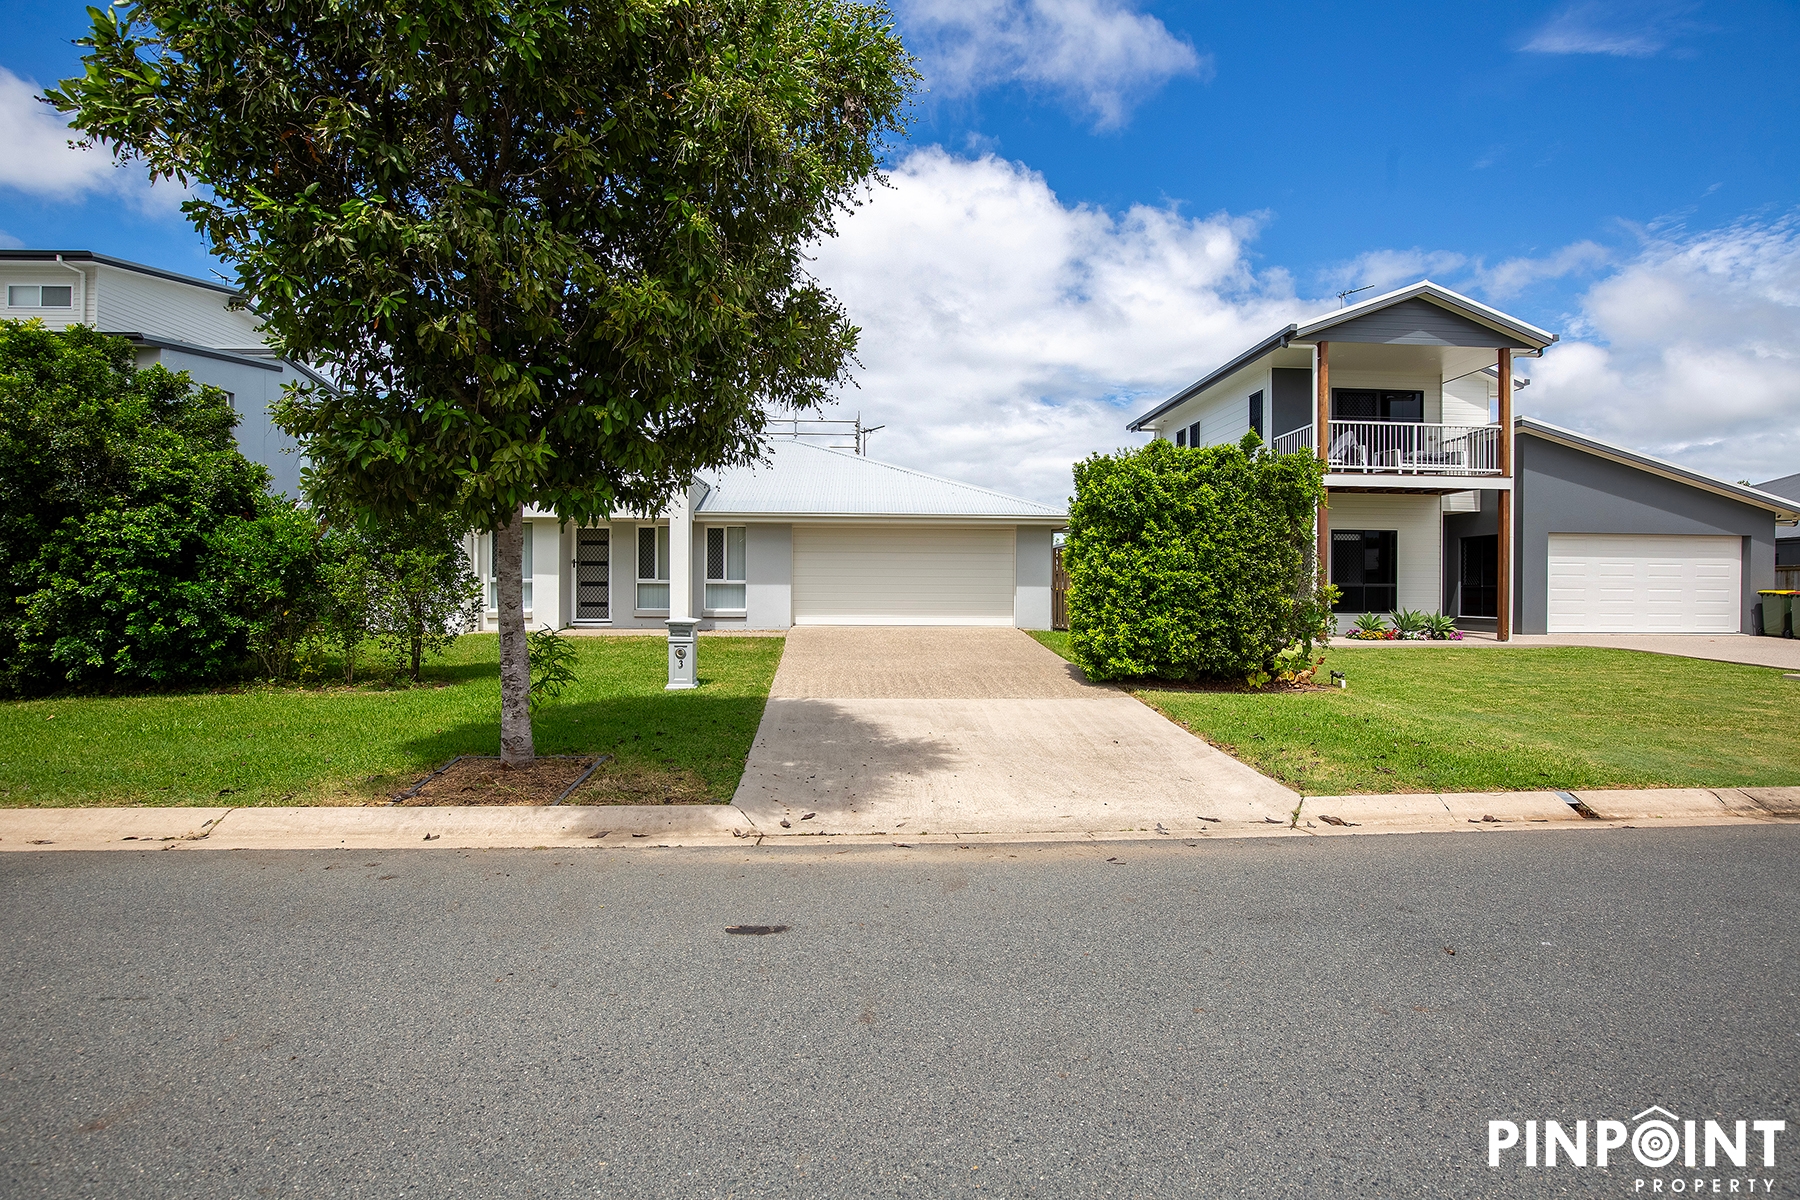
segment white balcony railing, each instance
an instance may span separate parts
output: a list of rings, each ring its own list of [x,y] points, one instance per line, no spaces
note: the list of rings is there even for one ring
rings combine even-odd
[[[1271,443],[1271,450],[1277,454],[1288,454],[1313,451],[1314,446],[1312,425],[1307,425],[1275,437]]]
[[[1500,427],[1496,425],[1469,426],[1424,423],[1332,420],[1327,463],[1329,472],[1393,473],[1474,476],[1499,476]]]

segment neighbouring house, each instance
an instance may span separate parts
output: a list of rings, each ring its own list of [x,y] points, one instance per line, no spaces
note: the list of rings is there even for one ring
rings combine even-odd
[[[1514,357],[1539,355],[1557,336],[1427,280],[1271,334],[1134,421],[1127,427],[1188,446],[1235,443],[1252,430],[1279,452],[1311,452],[1324,460],[1328,505],[1319,513],[1317,553],[1327,579],[1340,589],[1340,627],[1364,613],[1437,610],[1505,639],[1517,632],[1749,632],[1755,630],[1756,590],[1773,586],[1777,522],[1800,517],[1800,502],[1745,485],[1733,484],[1536,420],[1514,417]]]
[[[1780,577],[1777,587],[1800,587],[1800,524],[1791,523],[1778,526],[1776,545],[1776,565]],[[1786,499],[1800,507],[1800,472],[1767,481],[1757,486],[1758,490]]]
[[[702,629],[779,630],[795,625],[995,625],[1044,630],[1051,626],[1053,536],[1068,520],[1063,510],[869,458],[860,428],[849,445],[833,448],[797,432],[774,436],[763,463],[702,474],[671,511],[649,517],[623,516],[591,526],[562,525],[551,513],[528,509],[524,575],[527,627],[662,628],[670,618],[696,618]],[[487,589],[483,628],[495,628],[497,592],[491,534],[471,537],[468,548]]]
[[[0,286],[4,287],[5,306],[0,315],[8,319],[40,319],[53,330],[80,323],[127,339],[135,348],[138,367],[160,364],[172,371],[187,371],[196,382],[216,386],[228,394],[240,420],[235,432],[242,453],[271,470],[274,489],[297,497],[302,460],[292,439],[273,424],[269,409],[289,382],[302,380],[329,386],[324,379],[304,366],[277,357],[267,346],[254,313],[234,305],[239,293],[229,286],[87,251],[0,249]]]

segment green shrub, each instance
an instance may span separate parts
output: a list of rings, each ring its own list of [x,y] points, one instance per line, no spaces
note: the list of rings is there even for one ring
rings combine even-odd
[[[1331,623],[1329,594],[1315,586],[1311,558],[1315,506],[1323,500],[1322,467],[1310,454],[1273,455],[1248,438],[1240,446],[1178,448],[1160,439],[1137,451],[1093,456],[1075,466],[1075,492],[1064,559],[1069,576],[1070,646],[1076,660],[1092,678],[1245,679],[1278,674],[1283,650],[1299,646],[1308,657]]]
[[[268,571],[282,577],[287,570],[255,544],[259,534],[287,536],[291,519],[267,493],[267,472],[239,454],[231,432],[236,421],[226,394],[159,367],[137,370],[129,343],[79,326],[55,333],[34,322],[0,322],[0,668],[7,691],[39,691],[61,687],[167,684],[219,679],[240,669],[255,635],[277,660],[283,652],[267,641],[270,613]],[[260,595],[262,609],[242,608]]]

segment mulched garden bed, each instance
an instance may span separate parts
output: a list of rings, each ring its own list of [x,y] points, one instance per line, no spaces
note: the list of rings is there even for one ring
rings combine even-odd
[[[681,805],[723,803],[708,795],[705,781],[691,769],[620,763],[609,755],[539,756],[530,767],[505,768],[496,757],[466,756],[454,760],[390,800],[394,806],[526,806],[571,805]]]
[[[596,756],[540,756],[530,766],[511,768],[504,766],[497,758],[469,756],[458,758],[395,797],[392,803],[398,806],[513,806],[552,805],[595,764]]]

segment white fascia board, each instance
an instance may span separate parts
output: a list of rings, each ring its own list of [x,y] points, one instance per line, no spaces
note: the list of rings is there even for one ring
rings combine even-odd
[[[1332,326],[1387,306],[1413,298],[1426,298],[1452,309],[1461,309],[1464,315],[1546,345],[1559,341],[1559,336],[1428,280],[1423,280],[1406,287],[1352,305],[1299,325],[1292,336],[1295,341],[1312,341]]]
[[[1513,480],[1507,477],[1495,476],[1425,476],[1352,473],[1327,473],[1322,484],[1329,489],[1348,491],[1359,490],[1392,491],[1397,490],[1448,493],[1468,491],[1509,491],[1513,489]]]

